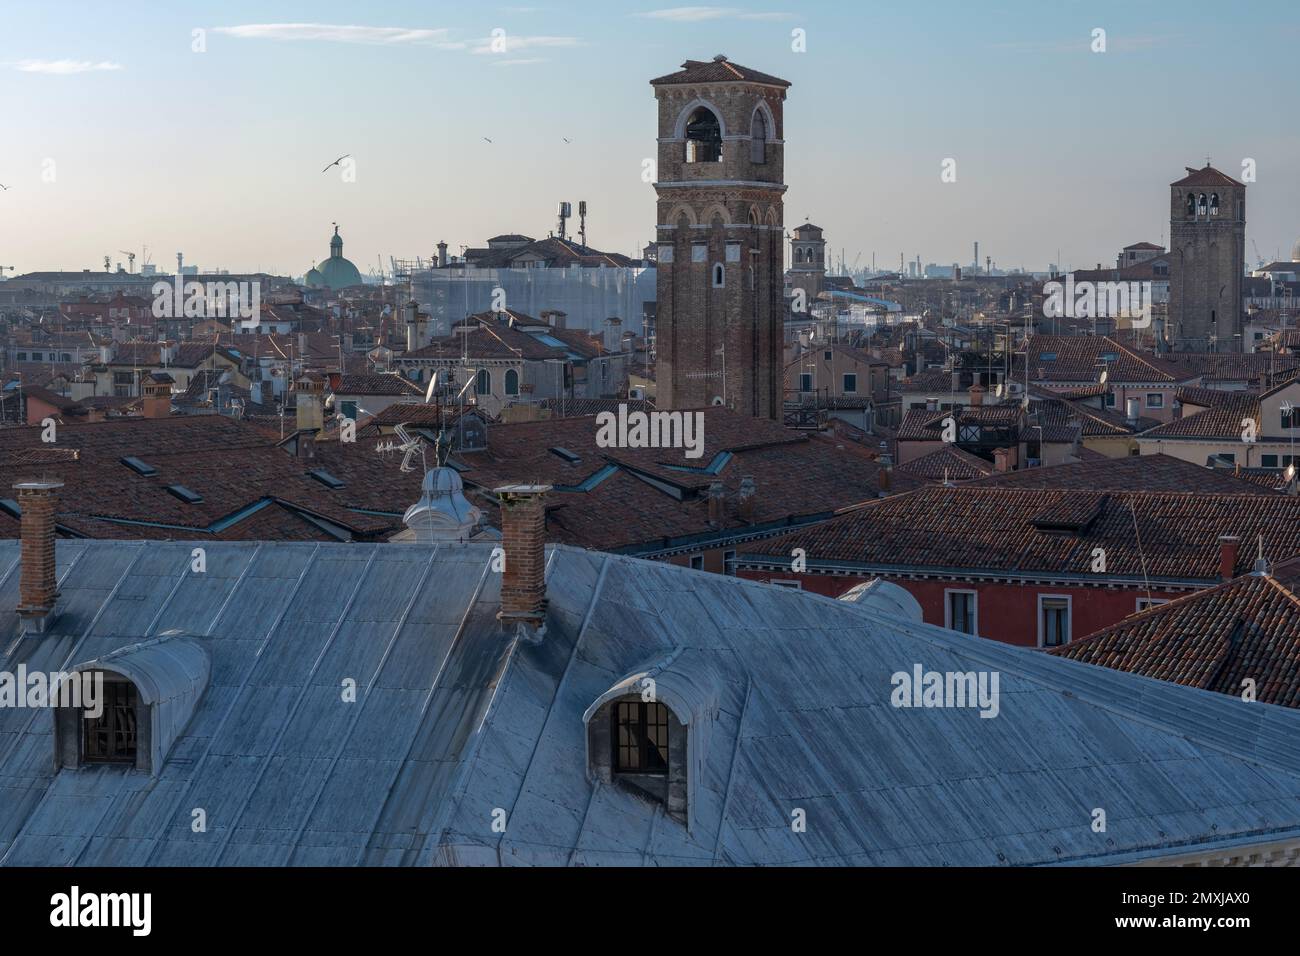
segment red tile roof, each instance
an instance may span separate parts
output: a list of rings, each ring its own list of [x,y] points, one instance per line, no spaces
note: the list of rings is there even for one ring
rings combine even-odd
[[[934,486],[871,503],[819,525],[751,546],[746,554],[785,557],[796,547],[805,549],[809,568],[832,566],[878,573],[946,573],[961,577],[984,576],[1072,577],[1140,582],[1145,579],[1205,583],[1217,582],[1219,570],[1219,535],[1234,534],[1249,542],[1262,533],[1268,552],[1287,557],[1300,553],[1300,498],[1257,493],[1234,495],[1167,492],[1085,492],[983,486],[988,479],[952,488]],[[1094,515],[1074,532],[1049,526],[1062,517]],[[1108,570],[1102,574],[1092,572],[1093,548],[1105,548]],[[1236,567],[1240,573],[1250,569],[1251,558],[1243,548]]]
[[[679,71],[650,80],[651,85],[697,84],[702,83],[735,82],[746,82],[777,86],[788,88],[791,84],[786,80],[730,62],[723,56],[719,55],[710,61],[686,60]]]
[[[1137,613],[1109,627],[1049,652],[1063,657],[1240,697],[1247,680],[1254,682],[1256,701],[1300,708],[1300,599],[1293,588],[1267,574],[1249,574],[1226,583]]]
[[[1204,187],[1221,186],[1236,186],[1244,188],[1244,184],[1233,179],[1207,163],[1205,167],[1198,169],[1190,167],[1185,167],[1188,175],[1170,184],[1172,186]]]
[[[1241,494],[1268,493],[1263,487],[1234,476],[1230,470],[1205,467],[1163,454],[1103,458],[992,475],[977,482],[977,487],[1031,488],[1065,490],[1096,491],[1195,492],[1207,494]]]

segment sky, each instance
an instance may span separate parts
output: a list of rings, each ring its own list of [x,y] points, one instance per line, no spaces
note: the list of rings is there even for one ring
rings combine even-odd
[[[503,232],[547,236],[560,200],[589,202],[588,243],[631,255],[654,237],[654,191],[641,177],[643,159],[655,156],[656,104],[648,80],[714,54],[791,81],[785,113],[786,228],[811,218],[852,264],[896,267],[900,253],[927,263],[968,263],[975,240],[998,267],[1075,267],[1109,263],[1126,243],[1167,239],[1170,183],[1207,159],[1236,179],[1253,158],[1256,178],[1247,191],[1247,260],[1286,258],[1300,231],[1300,140],[1293,132],[1294,51],[1300,39],[1300,7],[1293,0],[1028,2],[779,0],[711,6],[608,0],[513,6],[458,2],[83,2],[0,0],[0,185],[0,263],[17,271],[96,268],[133,250],[169,272],[178,251],[199,268],[301,274],[326,255],[334,221],[362,273],[389,267],[389,259],[431,255],[441,239],[455,252]],[[356,163],[351,174],[324,166],[345,153]],[[956,181],[942,181],[944,159],[955,159]],[[1105,30],[1105,51],[1093,52],[1095,30]]]

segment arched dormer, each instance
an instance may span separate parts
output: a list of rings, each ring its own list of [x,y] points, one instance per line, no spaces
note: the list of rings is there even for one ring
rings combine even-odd
[[[709,105],[701,103],[683,111],[685,122],[681,134],[685,140],[685,162],[689,164],[721,161],[722,144],[724,135],[719,113]]]
[[[159,775],[174,743],[182,735],[206,688],[211,670],[209,655],[197,641],[178,632],[168,632],[158,637],[121,648],[99,658],[75,666],[60,686],[55,708],[55,762],[57,767],[76,768],[97,765],[113,765]]]
[[[715,675],[706,664],[688,667],[680,648],[654,664],[639,669],[621,678],[588,707],[583,716],[587,739],[588,773],[593,782],[621,787],[664,804],[667,814],[692,827],[694,820],[694,788],[701,779],[711,730],[718,714],[721,691]]]

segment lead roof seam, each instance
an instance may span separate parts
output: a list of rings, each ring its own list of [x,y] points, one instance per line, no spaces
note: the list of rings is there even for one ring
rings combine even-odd
[[[284,719],[237,811],[233,814],[225,837],[218,848],[214,865],[221,865],[221,861],[239,824],[259,785],[276,756],[279,748],[311,685],[311,679],[318,671],[320,665],[329,651],[342,628],[347,615],[353,606],[363,583],[367,579],[378,552],[376,548],[372,548],[370,555],[356,581],[345,605],[339,612],[338,618],[304,680],[291,709]]]
[[[60,670],[67,670],[70,662],[104,612],[111,600],[116,594],[122,583],[143,554],[143,543],[141,543],[136,555],[115,583],[108,596],[98,609],[85,631],[68,653]],[[0,856],[0,866],[4,866],[14,847],[19,843],[28,822],[32,820],[54,789],[52,776],[40,799],[25,818],[22,825],[14,834],[4,854]],[[14,735],[14,741],[9,751],[0,756],[0,767],[9,760],[12,752],[27,735],[35,718],[34,713],[21,732]]]
[[[357,707],[353,708],[353,713],[346,727],[340,735],[338,744],[310,806],[305,811],[289,845],[291,847],[288,861],[291,862],[300,844],[301,838],[326,789],[356,726],[369,699],[376,680],[386,664],[416,602],[422,592],[435,564],[440,549],[436,545],[426,563],[417,586],[412,590],[410,599],[397,622],[379,660],[376,664]]]
[[[252,665],[236,691],[208,741],[207,746],[196,762],[177,798],[173,808],[183,806],[198,781],[215,744],[236,708],[240,692],[247,686],[249,678],[261,660],[261,656],[272,634],[279,625],[295,599],[320,549],[320,545],[313,545],[311,557],[304,565],[293,588],[253,657]],[[158,850],[164,845],[164,841],[158,840],[143,864],[149,866]],[[247,561],[250,569],[256,557],[256,553]],[[242,573],[239,580],[244,580]]]
[[[485,561],[473,593],[467,602],[455,635],[441,661],[421,705],[419,722],[396,769],[388,783],[384,797],[368,828],[362,831],[367,834],[366,843],[359,851],[362,858],[370,851],[377,827],[388,806],[398,782],[410,760],[418,735],[418,727],[422,725],[435,694],[450,661],[464,636],[468,620],[483,591],[492,563],[490,559]],[[441,821],[435,819],[435,825],[430,827],[430,833],[437,832],[436,824]],[[453,792],[457,785],[452,783]]]
[[[574,640],[574,645],[562,675],[551,698],[551,704],[535,740],[526,766],[510,809],[511,814],[527,786],[529,774],[533,767],[540,742],[546,738],[548,728],[556,713],[555,703],[560,699],[572,672],[573,663],[580,649],[604,586],[612,556],[604,554],[602,558],[601,570],[592,589],[592,593],[583,622]],[[498,835],[496,843],[499,854],[504,843],[505,833]],[[579,832],[574,842],[575,846],[581,839],[583,833]]]

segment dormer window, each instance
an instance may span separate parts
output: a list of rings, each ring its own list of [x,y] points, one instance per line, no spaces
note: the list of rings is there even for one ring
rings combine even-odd
[[[612,768],[615,774],[631,773],[667,775],[669,765],[669,724],[667,708],[661,702],[619,701],[611,710],[612,718],[611,738],[613,743]]]
[[[83,707],[81,726],[81,759],[83,764],[100,763],[135,765],[138,758],[137,718],[139,699],[135,685],[124,679],[105,679],[103,683],[102,704],[93,710]],[[98,716],[90,716],[97,711]]]

